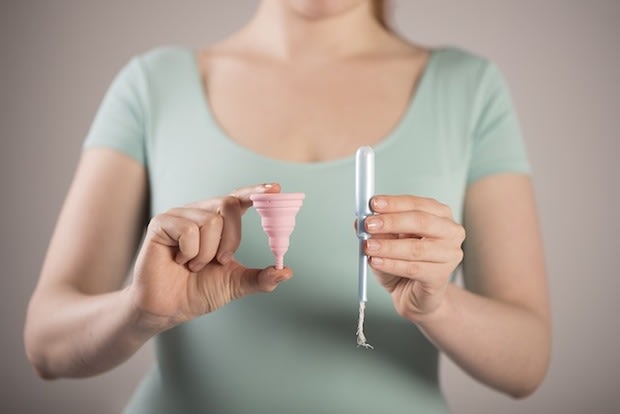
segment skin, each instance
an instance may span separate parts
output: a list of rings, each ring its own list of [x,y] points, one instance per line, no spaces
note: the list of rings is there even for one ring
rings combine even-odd
[[[241,237],[240,217],[249,206],[249,193],[281,191],[278,184],[252,186],[234,191],[229,195],[176,208],[152,218],[143,237],[148,188],[145,168],[133,160],[113,150],[93,149],[84,152],[51,241],[38,285],[31,299],[25,329],[26,355],[43,378],[90,376],[110,369],[128,358],[151,336],[250,294],[270,291],[292,276],[292,269],[248,269],[233,258]],[[365,224],[372,237],[365,246],[376,276],[392,298],[396,312],[419,327],[431,341],[474,378],[516,398],[530,395],[542,382],[549,362],[550,330],[546,277],[532,184],[526,175],[500,174],[478,180],[467,188],[463,225],[456,223],[449,208],[435,200],[411,195],[379,195],[370,202],[376,215]],[[228,39],[200,52],[198,58],[211,108],[223,129],[239,144],[269,157],[300,162],[324,161],[351,155],[358,146],[375,144],[394,127],[407,106],[428,58],[428,51],[388,33],[373,19],[369,1],[263,0],[250,23]],[[467,291],[449,282],[450,275],[462,260]],[[131,283],[123,288],[126,274],[137,252]]]

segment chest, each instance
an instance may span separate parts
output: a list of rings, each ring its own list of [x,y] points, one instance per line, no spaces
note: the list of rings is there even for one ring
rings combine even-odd
[[[385,62],[343,62],[329,65],[297,66],[268,63],[261,64],[214,58],[207,65],[204,73],[204,84],[210,109],[220,126],[232,140],[253,151],[277,159],[300,162],[313,162],[330,160],[349,156],[359,146],[376,144],[388,135],[397,125],[409,106],[421,71],[421,62],[410,59],[395,59]]]

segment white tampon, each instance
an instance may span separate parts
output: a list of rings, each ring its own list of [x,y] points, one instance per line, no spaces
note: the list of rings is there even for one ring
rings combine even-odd
[[[370,202],[375,190],[375,182],[374,178],[375,174],[374,153],[373,149],[369,146],[359,147],[356,153],[355,188],[355,200],[356,208],[355,212],[357,220],[357,236],[359,240],[358,265],[358,289],[359,311],[358,325],[356,334],[358,346],[372,349],[372,346],[366,342],[366,338],[363,330],[365,307],[367,300],[367,289],[368,259],[364,252],[364,243],[370,236],[365,229],[365,221],[368,216],[373,214],[370,208]]]

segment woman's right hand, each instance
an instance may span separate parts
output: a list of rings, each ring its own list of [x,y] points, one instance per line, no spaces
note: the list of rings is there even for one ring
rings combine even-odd
[[[241,217],[251,205],[249,197],[253,193],[280,192],[279,184],[243,188],[235,191],[229,196],[208,200],[173,209],[153,217],[149,224],[143,245],[138,255],[132,283],[129,287],[134,305],[145,325],[150,329],[161,331],[204,314],[214,311],[233,300],[258,292],[269,292],[275,289],[280,282],[289,279],[293,273],[288,267],[278,271],[273,267],[262,269],[247,268],[235,260],[233,255],[239,246],[241,235]]]

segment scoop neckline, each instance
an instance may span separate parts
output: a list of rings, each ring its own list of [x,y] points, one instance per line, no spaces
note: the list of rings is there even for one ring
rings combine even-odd
[[[197,99],[200,103],[203,120],[206,126],[210,127],[222,143],[247,157],[252,157],[262,161],[283,166],[312,169],[334,167],[353,163],[355,158],[355,152],[343,157],[320,161],[310,162],[300,162],[271,157],[255,151],[241,144],[227,133],[214,115],[202,77],[198,58],[199,51],[192,49],[185,49],[191,60],[191,71],[198,88],[192,88],[198,91]],[[402,135],[402,131],[408,126],[415,113],[424,90],[429,82],[430,74],[435,63],[437,53],[439,49],[431,48],[427,60],[421,72],[410,97],[406,108],[398,120],[383,137],[371,145],[376,154],[380,154]]]

